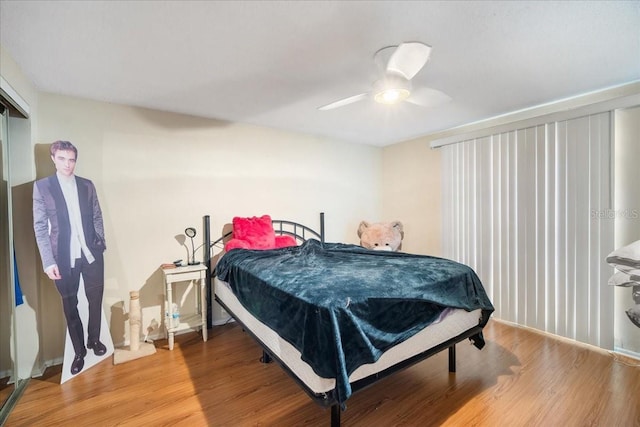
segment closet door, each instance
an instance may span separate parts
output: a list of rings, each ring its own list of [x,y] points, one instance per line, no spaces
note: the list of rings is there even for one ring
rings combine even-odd
[[[8,109],[0,102],[0,138],[2,145],[0,152],[0,249],[0,407],[4,409],[0,411],[0,425],[6,413],[5,405],[10,399],[15,390],[15,383],[17,376],[17,366],[15,354],[16,345],[15,324],[14,266],[13,257],[12,219],[11,214],[11,191],[8,154]]]

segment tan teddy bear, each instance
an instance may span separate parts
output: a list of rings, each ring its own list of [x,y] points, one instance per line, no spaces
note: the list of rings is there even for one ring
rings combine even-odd
[[[358,235],[360,238],[360,245],[365,248],[375,250],[394,251],[398,251],[401,247],[402,240],[404,235],[402,222],[398,221],[375,223],[370,223],[366,221],[362,221],[359,226],[358,231]]]

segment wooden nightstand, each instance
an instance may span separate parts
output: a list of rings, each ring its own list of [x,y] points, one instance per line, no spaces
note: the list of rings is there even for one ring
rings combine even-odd
[[[165,298],[167,303],[165,321],[165,325],[168,336],[169,348],[171,351],[174,346],[174,334],[180,331],[200,327],[202,332],[203,341],[207,341],[208,334],[207,327],[206,282],[205,284],[206,270],[206,266],[202,264],[198,264],[166,269],[162,269],[165,279]],[[183,313],[183,307],[180,307],[180,313],[179,322],[175,322],[172,316],[172,308],[174,301],[172,284],[182,282],[190,283],[188,285],[199,285],[199,293],[196,289],[195,308],[196,312],[192,314],[187,313]]]

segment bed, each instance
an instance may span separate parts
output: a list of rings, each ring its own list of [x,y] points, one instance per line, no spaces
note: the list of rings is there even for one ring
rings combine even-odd
[[[445,349],[449,350],[449,371],[455,372],[455,344],[469,338],[479,350],[485,345],[482,330],[494,309],[474,271],[467,266],[441,258],[396,252],[378,252],[347,244],[324,242],[324,214],[320,214],[320,231],[291,221],[273,220],[275,233],[291,235],[297,239],[299,246],[265,251],[259,250],[235,249],[223,255],[212,271],[210,254],[206,259],[212,286],[212,296],[263,348],[263,361],[276,360],[313,400],[322,406],[331,408],[331,426],[340,426],[340,414],[352,394],[393,373],[408,367]],[[228,238],[228,234],[214,241],[210,240],[209,218],[204,216],[205,240],[211,248]]]

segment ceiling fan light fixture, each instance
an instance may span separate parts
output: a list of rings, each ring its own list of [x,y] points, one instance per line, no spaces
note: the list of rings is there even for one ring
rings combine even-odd
[[[401,76],[396,74],[390,74],[378,81],[374,85],[374,100],[379,103],[387,105],[392,105],[403,101],[409,97],[411,86],[409,81]]]
[[[375,101],[382,104],[391,105],[395,104],[404,100],[408,98],[410,94],[409,90],[405,88],[388,88],[376,93],[374,97]]]
[[[439,91],[424,87],[419,87],[413,92],[412,80],[425,65],[430,57],[431,46],[418,42],[406,42],[396,46],[387,46],[377,51],[374,55],[374,62],[379,66],[381,73],[381,78],[373,83],[373,87],[371,91],[352,96],[318,107],[322,111],[330,110],[357,102],[364,99],[372,99],[377,103],[385,105],[394,105],[405,101],[409,103],[427,107],[432,107],[451,100],[449,96]]]

